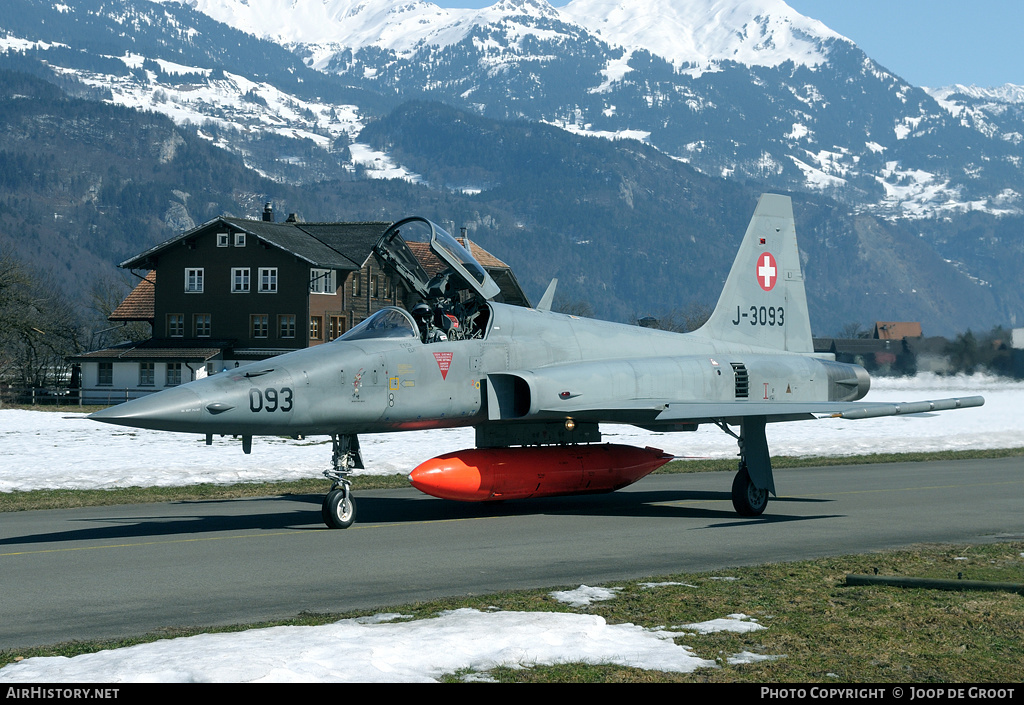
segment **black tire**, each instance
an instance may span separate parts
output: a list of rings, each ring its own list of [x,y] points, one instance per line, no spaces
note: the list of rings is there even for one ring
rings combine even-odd
[[[758,489],[752,482],[745,466],[741,466],[734,479],[732,486],[732,501],[736,512],[742,516],[759,516],[764,512],[768,504],[769,494],[768,489]]]
[[[345,491],[341,489],[334,489],[325,496],[322,507],[322,518],[327,527],[333,529],[346,529],[354,523],[356,515],[356,508],[354,499],[349,492],[347,499]]]

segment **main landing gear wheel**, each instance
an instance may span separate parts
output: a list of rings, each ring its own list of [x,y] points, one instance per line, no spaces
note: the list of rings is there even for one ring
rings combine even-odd
[[[348,489],[343,487],[332,490],[325,496],[322,507],[322,519],[329,529],[346,529],[354,523],[356,515],[356,508],[355,503]]]
[[[737,513],[743,516],[758,516],[763,513],[768,503],[769,493],[767,489],[758,489],[750,479],[746,466],[742,464],[734,479],[732,486],[732,503]]]

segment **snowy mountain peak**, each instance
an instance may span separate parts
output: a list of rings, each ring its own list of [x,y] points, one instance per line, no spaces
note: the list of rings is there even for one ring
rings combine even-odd
[[[500,0],[484,11],[490,14],[513,15],[526,15],[536,17],[543,17],[551,19],[561,19],[560,12],[545,0]]]
[[[745,65],[776,66],[790,59],[797,65],[816,65],[826,61],[825,41],[844,38],[820,22],[801,15],[781,0],[633,0],[573,0],[562,8],[555,8],[546,0],[502,0],[482,9],[445,9],[424,0],[187,0],[188,5],[226,24],[258,36],[286,44],[314,44],[353,49],[374,46],[404,54],[424,45],[448,46],[464,39],[473,28],[515,19],[521,26],[553,20],[579,26],[607,43],[631,49],[644,49],[675,64],[707,68],[719,61],[733,61]]]
[[[733,61],[747,65],[776,66],[790,59],[798,65],[818,65],[827,59],[823,44],[826,40],[845,39],[820,22],[801,15],[781,0],[692,0],[682,3],[672,0],[573,0],[561,10],[563,15],[610,43],[628,48],[641,48],[666,59],[678,66],[687,64],[703,68],[716,61]]]
[[[926,89],[934,98],[943,100],[955,95],[978,100],[982,100],[1000,103],[1017,104],[1024,104],[1024,86],[1006,83],[1002,86],[994,87],[981,87],[974,85],[968,86],[957,84],[935,89]]]
[[[223,23],[259,37],[287,44],[319,44],[328,43],[353,48],[372,45],[393,48],[403,48],[427,39],[439,29],[458,23],[470,11],[445,9],[424,0],[186,0],[189,6]]]

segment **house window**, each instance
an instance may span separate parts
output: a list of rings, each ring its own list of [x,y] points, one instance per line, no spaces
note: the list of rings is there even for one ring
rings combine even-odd
[[[335,295],[337,289],[335,282],[335,270],[314,268],[310,270],[310,293],[328,294]]]
[[[277,268],[259,268],[259,291],[263,293],[277,293],[278,273]]]
[[[352,282],[352,292],[353,296],[361,296],[361,272],[354,272]]]
[[[247,293],[250,289],[250,268],[232,268],[231,273],[232,288],[231,289],[232,293]]]
[[[204,270],[201,268],[187,268],[185,271],[185,293],[202,293],[204,285]]]
[[[251,334],[253,338],[268,338],[268,314],[254,314],[250,316],[251,322]]]
[[[296,322],[296,315],[278,315],[279,338],[295,338]]]
[[[184,315],[179,313],[167,314],[167,333],[168,337],[184,337]]]
[[[244,233],[236,233],[234,240],[234,247],[245,247],[246,238]]]
[[[217,233],[217,247],[228,247],[230,243],[230,233]]]
[[[211,314],[194,314],[194,333],[195,337],[209,337],[211,334]]]
[[[100,362],[98,365],[98,375],[97,386],[112,386],[113,382],[113,362]]]
[[[176,386],[181,384],[181,363],[168,363],[167,365],[165,386]]]
[[[310,340],[322,340],[322,334],[323,318],[320,316],[311,316],[309,324],[309,336]]]
[[[155,386],[155,363],[151,362],[141,362],[139,368],[139,386]]]
[[[347,319],[343,316],[329,316],[329,340],[333,340],[341,336],[345,332]]]

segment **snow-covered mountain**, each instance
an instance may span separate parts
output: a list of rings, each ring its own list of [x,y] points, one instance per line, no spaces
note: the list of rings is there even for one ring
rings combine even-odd
[[[828,54],[825,44],[828,40],[845,39],[822,23],[799,14],[781,0],[699,0],[695,2],[678,2],[671,0],[648,0],[644,3],[625,0],[574,0],[561,9],[563,15],[613,45],[632,50],[641,49],[663,58],[679,68],[710,69],[719,62],[730,61],[749,66],[777,66],[788,61],[800,66],[815,66],[827,62]]]
[[[799,15],[781,0],[695,0],[684,3],[672,0],[575,0],[557,9],[544,0],[501,0],[483,9],[442,8],[424,0],[188,0],[188,5],[228,25],[284,45],[311,44],[356,50],[371,46],[407,56],[416,49],[429,46],[445,48],[465,40],[473,29],[520,20],[518,32],[551,39],[551,30],[538,27],[541,20],[576,24],[614,47],[643,50],[666,59],[677,66],[706,67],[718,61],[734,61],[745,65],[774,66],[787,61],[813,66],[827,61],[823,41],[843,38],[818,21]]]
[[[1007,84],[999,87],[985,88],[974,86],[954,85],[936,89],[927,89],[930,95],[953,116],[961,120],[961,124],[994,138],[1003,140],[1019,147],[1024,141],[1024,86]]]
[[[745,208],[746,189],[803,192],[805,204],[839,202],[829,217],[816,209],[816,261],[834,255],[822,318],[850,315],[851,271],[891,319],[889,294],[914,298],[907,319],[941,319],[947,332],[974,311],[986,310],[987,321],[1005,320],[1014,309],[991,284],[1019,274],[1024,258],[1021,228],[1011,226],[1024,211],[1023,111],[1014,88],[986,91],[961,87],[927,91],[909,84],[868,57],[854,43],[776,0],[575,0],[558,9],[543,0],[502,0],[484,9],[445,9],[420,0],[7,0],[0,18],[0,68],[41,75],[75,95],[166,115],[185,130],[239,156],[250,170],[284,184],[338,188],[370,178],[397,178],[418,185],[417,197],[403,184],[405,202],[435,199],[493,233],[514,233],[516,250],[530,238],[569,238],[560,254],[576,271],[522,273],[537,280],[556,275],[584,292],[602,257],[646,263],[635,289],[608,295],[620,305],[660,292],[664,302],[694,295],[704,284],[684,286],[675,268],[634,241],[637,224],[704,247],[694,233]],[[528,199],[551,198],[552,191],[509,193],[517,180],[536,184],[548,172],[573,185],[553,210]],[[195,214],[195,201],[173,195],[176,229]],[[604,140],[581,140],[566,134],[636,140],[606,149]],[[694,256],[718,257],[711,245]],[[928,259],[927,270],[905,260]],[[552,221],[572,211],[575,222]],[[520,161],[508,160],[510,140]]]
[[[357,140],[367,117],[396,100],[427,97],[495,118],[546,122],[578,134],[640,139],[714,177],[761,181],[772,187],[823,193],[888,218],[917,218],[974,211],[999,214],[1024,212],[1024,168],[1020,153],[1024,118],[1008,87],[984,96],[964,90],[927,91],[910,85],[866,56],[854,43],[778,0],[578,0],[556,9],[545,0],[503,0],[483,9],[446,9],[422,0],[186,0],[160,0],[165,13],[142,19],[148,2],[52,4],[43,0],[12,0],[15,5],[1,22],[0,46],[12,51],[49,49],[49,65],[111,94],[112,101],[167,114],[179,122],[205,123],[223,130],[210,138],[240,153],[247,151],[230,136],[256,131],[294,140],[299,153],[312,141],[317,158],[288,157],[269,163],[246,154],[252,167],[277,179],[309,182],[336,168],[367,175],[417,177]],[[106,11],[117,26],[134,26],[137,32],[106,39],[104,69],[65,59],[60,25],[98,24]],[[249,60],[203,42],[218,41],[196,18],[205,17],[290,50],[293,60],[267,54]],[[19,6],[54,14],[48,26],[18,24]],[[364,92],[344,95],[322,82],[326,74]],[[143,51],[144,28],[162,38]],[[297,70],[297,60],[322,78]],[[312,174],[300,174],[303,162],[312,166]]]
[[[853,42],[778,0],[575,0],[557,9],[544,0],[502,0],[484,9],[445,9],[421,0],[189,0],[189,5],[222,22],[288,47],[312,67],[364,88],[407,98],[427,97],[474,110],[485,116],[547,122],[580,134],[640,138],[712,176],[764,181],[780,187],[821,192],[890,218],[916,218],[959,212],[1018,213],[1024,211],[1024,178],[1018,146],[1024,128],[1019,111],[1000,111],[975,97],[961,103],[910,85],[866,56]]]

